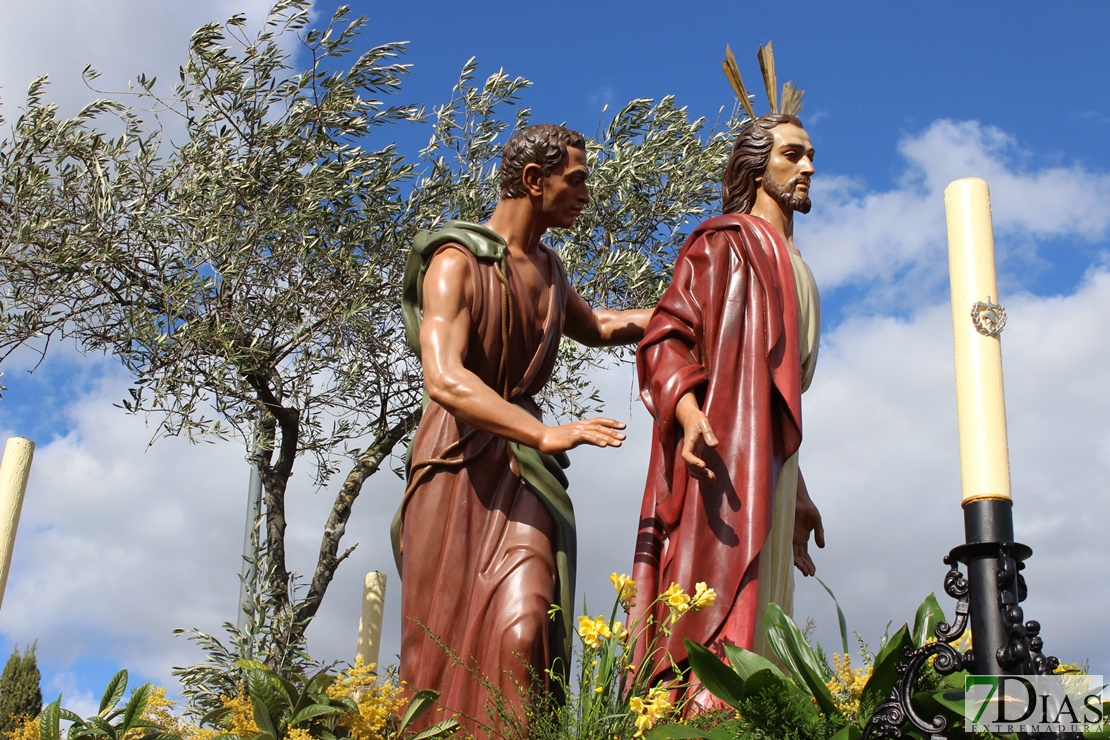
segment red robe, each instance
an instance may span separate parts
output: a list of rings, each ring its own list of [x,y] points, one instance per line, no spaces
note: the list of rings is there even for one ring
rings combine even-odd
[[[757,624],[758,556],[770,530],[774,490],[784,462],[797,450],[801,440],[801,371],[799,359],[797,294],[787,245],[766,221],[746,214],[727,214],[707,220],[691,234],[676,262],[673,280],[652,317],[636,357],[642,398],[656,421],[633,570],[640,594],[630,619],[646,625],[646,610],[653,598],[675,583],[691,594],[697,581],[717,590],[714,606],[682,616],[668,637],[656,629],[669,612],[665,605],[656,605],[654,625],[647,626],[638,643],[637,665],[645,666],[644,648],[658,636],[660,649],[654,656],[653,678],[660,677],[673,663],[684,668],[687,657],[683,637],[711,646],[725,641],[751,649]],[[704,458],[717,479],[704,483],[690,477],[680,454],[684,434],[674,414],[679,400],[687,392],[695,393],[719,441],[717,448],[706,448]]]

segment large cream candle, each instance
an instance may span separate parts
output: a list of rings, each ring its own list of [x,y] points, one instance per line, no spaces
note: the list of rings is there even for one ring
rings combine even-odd
[[[386,587],[386,577],[384,573],[376,571],[365,574],[364,593],[361,612],[357,653],[363,660],[363,665],[378,664],[379,657]]]
[[[14,437],[7,440],[0,466],[0,605],[2,605],[4,593],[14,547],[15,538],[34,451],[34,442],[23,438]]]
[[[957,404],[963,504],[982,499],[1011,499],[1011,490],[1001,356],[1000,333],[1005,314],[999,305],[988,184],[979,178],[964,178],[951,183],[945,190],[955,358]]]

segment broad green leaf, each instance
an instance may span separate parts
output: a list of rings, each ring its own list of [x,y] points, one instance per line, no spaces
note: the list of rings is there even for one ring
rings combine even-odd
[[[330,705],[337,707],[348,712],[357,713],[359,712],[358,704],[355,700],[348,696],[342,696],[330,700]]]
[[[140,718],[133,723],[132,728],[149,729],[162,730],[162,726],[154,722]]]
[[[950,711],[957,717],[963,717],[965,697],[964,692],[961,688],[960,690],[951,690],[940,692],[929,692],[930,698],[942,707]]]
[[[776,665],[762,656],[742,647],[726,644],[724,650],[730,666],[741,678],[746,679],[757,671],[766,669],[772,671],[784,679],[787,678]]]
[[[270,672],[270,676],[271,682],[274,686],[281,694],[284,699],[284,704],[289,710],[291,714],[298,712],[305,706],[309,705],[313,700],[307,687],[303,693],[299,692],[294,684],[289,680],[277,673]]]
[[[461,726],[456,719],[446,719],[407,739],[410,740],[431,740],[448,737],[456,733]]]
[[[789,700],[801,701],[816,712],[817,708],[812,702],[812,697],[788,679],[782,676],[781,672],[764,669],[752,674],[743,684],[742,695],[743,699],[751,699],[760,694],[771,693]]]
[[[289,726],[294,727],[301,723],[316,717],[327,715],[341,714],[343,710],[332,706],[321,704],[314,704],[306,707],[296,714],[293,718],[289,720]]]
[[[861,693],[860,704],[862,719],[868,719],[876,707],[888,698],[899,676],[898,665],[908,660],[903,653],[905,648],[912,647],[907,628],[903,626],[886,644],[875,659],[871,676]]]
[[[854,725],[850,725],[840,729],[830,740],[862,740],[862,733],[859,727]]]
[[[256,670],[266,673],[272,673],[268,666],[259,661],[251,659],[238,659],[234,661],[235,665],[247,671]]]
[[[105,719],[95,715],[88,718],[85,722],[88,727],[95,733],[104,735],[111,738],[119,738],[120,732]]]
[[[432,706],[438,698],[440,692],[433,690],[426,689],[415,692],[402,718],[399,730],[403,732]]]
[[[939,622],[944,620],[944,614],[934,594],[930,593],[919,607],[915,616],[912,639],[914,647],[919,647],[925,644],[934,634],[935,627]]]
[[[909,660],[905,656],[903,651],[906,641],[904,638],[909,634],[909,629],[908,625],[904,623],[895,634],[894,636],[887,640],[875,658],[876,663],[880,662],[886,659],[891,653],[895,653],[902,661]]]
[[[103,717],[117,705],[125,692],[128,681],[128,672],[125,670],[121,670],[110,680],[106,688],[98,709],[98,715]]]
[[[822,586],[833,600],[837,615],[838,625],[842,643],[842,654],[849,655],[846,619],[844,614],[834,594],[827,584],[824,583],[820,578],[815,576],[815,580]]]
[[[40,740],[60,740],[60,714],[61,710],[60,705],[61,698],[59,695],[59,699],[46,706],[40,714],[39,719],[39,728]]]
[[[768,606],[765,619],[768,640],[775,653],[797,680],[801,681],[811,692],[822,712],[828,717],[841,716],[825,683],[824,673],[816,655],[797,626],[782,610],[778,605],[772,603]]]
[[[724,663],[706,647],[686,637],[684,642],[689,658],[691,668],[706,689],[715,697],[736,709],[740,709],[739,702],[743,695],[744,679],[735,671]]]
[[[198,724],[203,727],[209,725],[219,724],[222,718],[234,712],[233,708],[225,705],[211,711],[202,716]]]
[[[1084,740],[1110,740],[1110,725],[1104,725],[1103,727],[1097,730],[1088,731],[1084,731],[1081,735]]]
[[[247,676],[247,693],[253,702],[257,702],[256,709],[259,704],[263,707],[271,725],[276,726],[280,719],[282,713],[277,698],[273,682],[271,681],[272,671],[266,670],[251,669]],[[269,731],[259,723],[258,727],[265,732]]]
[[[271,714],[269,706],[261,699],[252,694],[250,698],[252,703],[254,720],[261,733],[276,739],[280,737],[278,730],[278,726],[280,722],[280,717]]]
[[[151,685],[148,682],[135,689],[130,698],[125,710],[120,728],[121,734],[132,728],[134,724],[141,716],[146,707],[149,697]]]

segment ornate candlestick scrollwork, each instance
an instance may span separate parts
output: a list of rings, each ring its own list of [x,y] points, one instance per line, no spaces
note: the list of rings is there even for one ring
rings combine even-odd
[[[888,699],[876,708],[863,731],[864,740],[903,737],[903,727],[908,723],[924,734],[943,740],[949,721],[942,714],[927,719],[916,712],[912,705],[912,691],[922,668],[933,655],[933,669],[943,677],[964,669],[974,672],[975,660],[974,648],[959,653],[952,645],[963,636],[969,626],[972,585],[958,566],[971,557],[981,557],[987,549],[997,554],[996,587],[997,603],[1006,629],[1007,641],[993,652],[1000,672],[1028,675],[1051,674],[1059,664],[1058,658],[1043,655],[1039,622],[1024,620],[1023,609],[1017,604],[1025,599],[1027,590],[1021,571],[1031,551],[1027,546],[1013,542],[979,543],[955,547],[943,560],[950,568],[944,580],[944,593],[957,600],[953,623],[939,622],[933,631],[938,640],[906,651],[907,661],[898,665],[899,676]]]
[[[933,669],[941,675],[948,675],[972,664],[972,650],[960,654],[950,643],[958,641],[968,627],[970,583],[958,567],[958,561],[950,554],[943,559],[950,567],[944,581],[944,591],[957,601],[953,624],[941,620],[933,630],[938,640],[906,652],[907,662],[898,664],[899,677],[896,681],[889,698],[876,708],[864,729],[863,740],[903,737],[902,727],[908,722],[924,733],[943,739],[942,733],[948,726],[947,718],[939,714],[928,720],[918,714],[912,706],[911,695],[919,673],[930,657],[934,656]]]

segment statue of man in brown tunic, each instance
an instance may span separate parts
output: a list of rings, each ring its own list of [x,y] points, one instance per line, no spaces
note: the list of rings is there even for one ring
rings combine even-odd
[[[633,571],[642,598],[631,616],[644,624],[651,597],[676,582],[687,591],[704,581],[718,593],[713,607],[686,614],[668,635],[659,635],[661,649],[655,656],[653,679],[665,679],[688,664],[683,637],[714,647],[727,643],[762,652],[762,616],[768,602],[792,609],[793,581],[791,563],[807,576],[816,572],[807,547],[811,532],[818,546],[825,545],[821,520],[798,469],[796,455],[801,439],[801,393],[810,383],[818,349],[819,302],[812,276],[793,243],[794,212],[808,213],[814,151],[798,117],[774,113],[754,120],[738,137],[727,166],[722,188],[723,214],[705,221],[691,234],[676,262],[673,281],[652,317],[637,357],[642,397],[656,422]],[[655,635],[651,626],[638,643],[641,650]],[[655,625],[661,624],[666,606],[656,604]]]
[[[500,201],[485,226],[449,221],[440,232],[420,236],[410,257],[406,282],[406,326],[420,353],[429,401],[412,444],[409,481],[401,511],[402,591],[401,678],[414,688],[439,690],[439,700],[476,737],[498,724],[488,693],[474,673],[500,690],[500,700],[524,722],[521,691],[548,689],[546,669],[568,669],[575,547],[573,515],[559,458],[576,445],[621,446],[623,422],[596,417],[556,426],[545,424],[533,397],[549,379],[563,334],[590,347],[638,342],[651,311],[595,311],[571,288],[557,254],[540,240],[546,229],[569,227],[590,201],[585,142],[580,134],[552,124],[527,127],[510,139],[503,149]],[[563,607],[562,615],[547,617],[552,603]],[[463,663],[456,664],[443,645]]]

